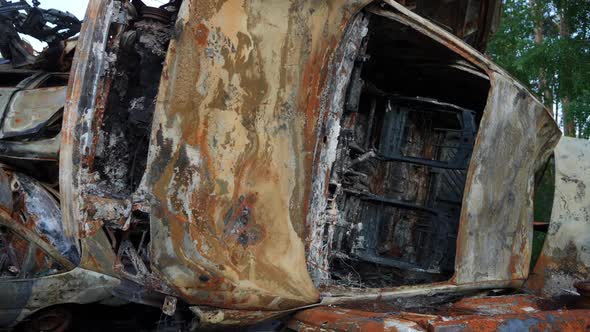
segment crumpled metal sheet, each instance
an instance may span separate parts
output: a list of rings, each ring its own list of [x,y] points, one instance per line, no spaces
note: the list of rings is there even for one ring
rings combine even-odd
[[[231,0],[220,3],[209,1],[184,1],[176,24],[177,36],[171,43],[161,83],[152,132],[147,181],[152,197],[151,221],[153,265],[189,302],[221,307],[276,310],[298,306],[318,301],[318,295],[307,270],[303,241],[313,155],[318,141],[318,120],[330,60],[352,15],[369,1],[337,1],[311,2],[297,0],[263,1],[242,1]]]
[[[0,313],[0,326],[13,325],[28,317],[39,310],[53,305],[74,304],[89,304],[109,298],[113,289],[120,283],[119,279],[77,267],[72,270],[59,274],[42,278],[32,279],[18,282],[12,281],[2,283],[2,297],[0,297],[0,307],[7,308],[14,308],[14,310],[5,310]]]
[[[555,122],[540,103],[525,88],[519,88],[512,79],[496,72],[489,72],[492,86],[485,112],[480,124],[480,128],[467,178],[460,225],[454,281],[459,284],[464,283],[500,280],[524,280],[528,275],[532,243],[532,237],[534,178],[535,171],[547,160],[560,136],[560,132]]]
[[[30,233],[37,239],[36,244],[47,251],[54,252],[63,265],[71,268],[79,263],[79,257],[75,247],[75,241],[72,237],[68,237],[63,234],[59,205],[57,201],[40,183],[29,176],[0,168],[0,224],[5,223],[8,227],[18,230],[24,234]]]
[[[551,220],[543,248],[533,272],[526,285],[530,289],[552,296],[569,294],[575,291],[573,284],[577,281],[590,280],[590,193],[588,188],[590,177],[590,140],[563,137],[555,150],[555,188]]]

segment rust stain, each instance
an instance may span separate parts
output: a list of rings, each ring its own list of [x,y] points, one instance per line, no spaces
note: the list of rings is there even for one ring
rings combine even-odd
[[[590,311],[573,307],[568,311],[557,302],[553,303],[547,299],[530,295],[471,298],[466,298],[452,305],[443,305],[435,307],[418,309],[428,313],[421,313],[397,311],[373,312],[337,307],[318,307],[298,312],[288,321],[287,326],[296,331],[340,331],[344,332],[363,331],[446,331],[450,330],[465,331],[512,331],[535,330],[568,331],[586,331],[590,322]]]
[[[196,41],[199,46],[203,46],[207,45],[207,42],[209,34],[209,29],[202,23],[201,23],[196,27],[195,31],[195,35]]]
[[[296,313],[293,318],[288,322],[287,326],[296,331],[323,331],[346,332],[364,331],[373,332],[418,331],[427,331],[416,323],[396,315],[385,314],[381,313],[374,313],[355,310],[323,307],[320,307]]]

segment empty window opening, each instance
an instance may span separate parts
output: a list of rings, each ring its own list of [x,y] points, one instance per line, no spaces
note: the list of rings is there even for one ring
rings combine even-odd
[[[489,91],[489,80],[486,75],[446,47],[407,27],[381,16],[371,15],[368,34],[363,42],[350,83],[342,117],[336,160],[332,167],[329,186],[327,215],[337,216],[325,235],[325,243],[330,253],[329,262],[330,279],[319,283],[359,287],[392,287],[448,280],[454,272],[456,243],[466,176],[479,124]]]
[[[543,248],[551,219],[555,189],[555,159],[553,155],[535,174],[535,183],[533,203],[534,207],[533,237],[532,250],[530,269],[533,270],[540,255]]]

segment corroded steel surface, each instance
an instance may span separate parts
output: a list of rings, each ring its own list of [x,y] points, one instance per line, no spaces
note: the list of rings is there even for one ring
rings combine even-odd
[[[590,310],[567,310],[565,311],[550,311],[526,314],[510,315],[500,315],[487,317],[481,316],[473,316],[463,317],[446,321],[435,322],[430,331],[532,331],[559,331],[568,332],[587,331],[590,324]]]
[[[190,302],[224,307],[274,310],[298,306],[318,301],[318,295],[308,274],[304,252],[305,221],[314,151],[320,138],[319,119],[323,105],[322,94],[338,42],[352,16],[366,1],[328,1],[311,3],[307,1],[230,1],[219,3],[208,1],[184,1],[176,27],[178,34],[171,44],[160,87],[152,134],[147,179],[153,201],[151,213],[152,249],[155,268]]]
[[[49,192],[43,188],[39,182],[23,174],[0,169],[0,216],[0,225],[4,225],[23,235],[28,236],[29,240],[47,252],[53,255],[58,262],[67,269],[73,269],[80,260],[74,246],[74,238],[64,236],[61,224],[59,206],[57,202]]]
[[[477,314],[490,315],[513,314],[525,314],[542,310],[543,302],[540,298],[530,295],[518,295],[516,296],[480,297],[462,299],[452,304],[450,311],[458,315]]]
[[[407,320],[396,315],[380,313],[374,313],[355,310],[324,307],[319,307],[313,309],[302,311],[296,314],[288,323],[288,327],[296,331],[306,332],[317,331],[351,331],[359,331],[367,332],[378,331],[389,332],[404,331],[408,332],[415,331],[427,331],[413,321]]]
[[[105,45],[113,9],[109,4],[109,1],[99,0],[94,0],[89,2],[74,61],[72,65],[62,128],[62,137],[60,155],[60,184],[61,202],[64,230],[67,235],[79,237],[81,231],[87,229],[82,217],[81,200],[79,189],[80,182],[89,180],[81,177],[80,168],[88,163],[87,156],[92,152],[89,146],[93,140],[91,129],[95,111],[95,102],[93,98],[101,80],[101,71],[104,67]]]
[[[209,307],[200,307],[194,306],[189,308],[198,319],[199,321],[199,326],[205,327],[208,326],[243,326],[250,325],[274,318],[286,314],[282,312],[257,310],[259,311],[236,310],[215,308]]]
[[[543,249],[534,269],[533,273],[527,282],[527,287],[547,295],[557,295],[571,293],[574,289],[574,282],[590,279],[590,193],[586,183],[590,177],[590,142],[587,140],[563,137],[555,150],[555,188],[551,220]]]
[[[117,21],[118,11],[112,1],[102,0],[94,0],[89,2],[71,71],[67,94],[67,98],[62,129],[60,156],[60,186],[62,219],[65,235],[81,238],[80,244],[82,248],[81,266],[108,275],[115,275],[113,268],[116,256],[101,228],[103,222],[93,217],[97,212],[92,209],[87,212],[87,186],[94,178],[88,174],[87,169],[92,162],[95,154],[97,129],[101,123],[101,112],[105,97],[102,92],[105,84],[105,72],[107,65],[105,58],[109,31],[112,21]],[[88,200],[92,203],[93,195]]]
[[[421,313],[417,313],[386,309],[378,309],[371,312],[360,310],[370,310],[371,306],[379,304],[373,303],[357,307],[360,309],[348,309],[336,307],[319,307],[298,312],[288,321],[288,327],[296,331],[450,331],[514,331],[535,330],[558,331],[586,331],[590,322],[590,310],[583,310],[575,305],[562,303],[558,300],[545,298],[529,295],[512,295],[510,296],[465,298],[453,304],[442,304],[437,306],[423,307],[419,308]]]
[[[28,275],[16,278],[7,277],[3,275],[0,279],[0,326],[5,327],[18,323],[38,310],[50,306],[68,303],[91,303],[109,298],[114,287],[119,284],[119,279],[77,267],[79,260],[72,238],[64,236],[61,226],[61,218],[58,203],[48,190],[37,181],[25,175],[11,171],[0,169],[0,225],[7,228],[22,237],[24,248],[13,248],[23,250],[17,254],[23,257],[30,256],[25,252],[34,249],[34,254],[22,268]],[[89,258],[100,253],[94,252]],[[55,261],[58,265],[50,264]]]
[[[464,197],[457,249],[456,267],[454,280],[458,283],[479,282],[490,280],[512,280],[525,279],[528,274],[532,244],[532,232],[533,212],[532,199],[534,192],[533,180],[535,172],[549,156],[559,137],[560,133],[555,122],[540,103],[526,90],[518,88],[510,78],[494,72],[490,72],[492,87],[472,158]]]

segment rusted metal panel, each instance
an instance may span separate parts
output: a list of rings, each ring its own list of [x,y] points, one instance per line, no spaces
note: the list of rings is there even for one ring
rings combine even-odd
[[[355,331],[372,332],[402,332],[427,331],[415,322],[405,319],[395,315],[380,313],[374,313],[355,310],[324,307],[319,307],[303,311],[296,313],[293,319],[289,321],[288,326],[291,329],[302,332],[323,331],[336,332],[351,332]]]
[[[263,321],[275,318],[282,315],[288,314],[288,312],[272,311],[267,311],[261,310],[257,311],[239,310],[223,309],[199,306],[193,306],[189,308],[199,320],[199,327],[205,327],[210,326],[214,327],[227,326],[245,326],[254,324]]]
[[[71,270],[80,261],[74,245],[75,239],[65,236],[62,229],[59,206],[54,197],[37,181],[25,175],[0,169],[0,189],[3,199],[0,205],[0,223],[24,235],[29,234],[32,242],[47,252],[54,254],[61,265]]]
[[[81,138],[78,126],[82,126],[82,118],[88,119],[83,125],[89,128],[92,124],[92,118],[94,114],[94,99],[89,97],[95,94],[104,68],[104,50],[113,9],[106,0],[94,0],[89,2],[86,14],[78,43],[75,57],[72,67],[67,93],[67,100],[62,128],[62,133],[60,157],[60,192],[62,197],[61,206],[65,235],[79,237],[83,212],[80,208],[80,198],[78,188],[80,180],[79,168],[84,161],[81,156],[90,152],[87,142],[93,140],[86,131]]]
[[[77,267],[80,261],[75,247],[76,239],[64,235],[61,223],[61,215],[58,202],[53,196],[52,191],[31,177],[12,171],[0,169],[0,227],[21,240],[18,248],[12,248],[13,242],[2,237],[2,251],[6,250],[6,246],[18,251],[17,255],[23,258],[19,274],[11,277],[3,274],[0,280],[0,287],[2,294],[0,298],[0,326],[6,327],[18,323],[38,310],[50,306],[68,303],[91,303],[111,297],[111,292],[119,283],[119,279]],[[93,253],[87,257],[99,255],[98,251]]]
[[[517,295],[513,296],[481,297],[472,297],[462,299],[452,304],[449,310],[452,313],[456,315],[468,315],[472,314],[489,315],[518,314],[526,314],[543,310],[545,300],[532,295]]]
[[[526,287],[547,295],[561,295],[575,292],[574,285],[576,281],[590,280],[590,193],[586,183],[590,176],[590,142],[587,140],[563,137],[555,150],[555,187],[552,213],[548,231],[542,251],[531,276],[527,281]]]
[[[445,321],[440,321],[433,324],[430,331],[572,331],[587,331],[590,324],[590,311],[586,310],[568,310],[564,311],[549,311],[536,313],[513,315],[500,315],[488,317],[482,316],[470,316],[462,318]]]
[[[510,331],[533,330],[568,331],[586,331],[590,321],[589,310],[582,309],[576,302],[563,302],[558,299],[545,298],[532,295],[511,295],[507,296],[488,296],[464,298],[454,303],[440,303],[434,306],[424,305],[417,305],[412,312],[404,311],[385,301],[356,304],[354,309],[338,307],[318,307],[298,312],[288,321],[288,327],[296,331],[434,331]]]
[[[4,308],[13,308],[13,310],[4,310],[0,312],[0,322],[1,326],[13,325],[25,319],[39,310],[49,306],[67,303],[74,304],[83,304],[94,303],[111,297],[111,292],[119,283],[119,279],[77,267],[67,272],[38,279],[0,281],[4,296],[0,300],[0,306]],[[8,306],[7,303],[14,303]]]
[[[497,73],[490,72],[492,87],[480,129],[467,180],[459,234],[455,275],[454,280],[458,283],[481,282],[490,280],[512,280],[525,279],[528,274],[531,250],[533,213],[532,200],[534,189],[533,181],[535,172],[549,156],[559,137],[560,133],[555,122],[540,103],[527,91],[516,86],[513,80]]]
[[[317,302],[319,297],[308,274],[304,252],[305,219],[310,189],[309,177],[316,143],[320,140],[318,129],[327,74],[333,69],[329,65],[344,29],[354,13],[369,1],[329,1],[312,3],[304,1],[230,1],[217,4],[207,1],[184,1],[176,27],[178,34],[171,44],[161,83],[154,120],[146,183],[153,198],[151,211],[152,255],[156,269],[190,302],[222,307],[276,310]]]
[[[72,65],[62,128],[59,171],[62,219],[65,234],[81,239],[82,254],[81,266],[110,275],[114,275],[115,254],[104,233],[101,228],[103,221],[92,217],[98,212],[92,209],[87,212],[88,201],[92,202],[95,196],[91,194],[94,187],[94,176],[88,172],[88,166],[92,164],[95,155],[98,130],[102,119],[101,115],[107,95],[103,93],[105,85],[108,85],[106,72],[109,64],[106,58],[108,46],[109,28],[122,21],[119,3],[107,0],[94,0],[89,2],[82,30],[76,45],[76,54]],[[107,197],[106,201],[113,201]]]

